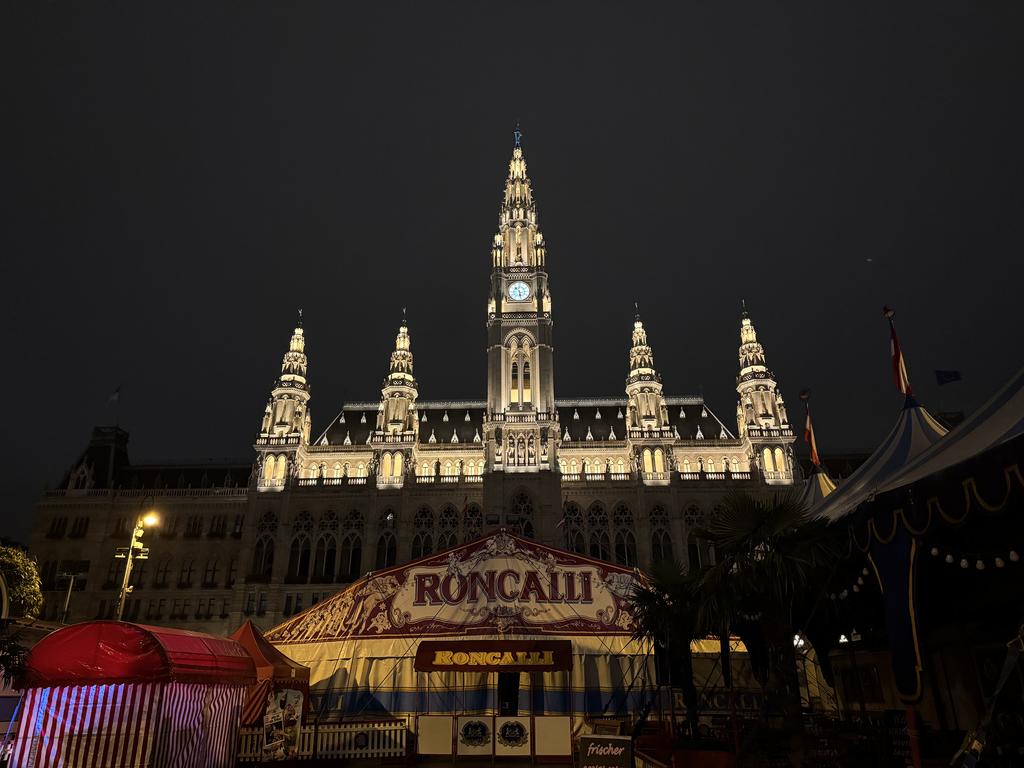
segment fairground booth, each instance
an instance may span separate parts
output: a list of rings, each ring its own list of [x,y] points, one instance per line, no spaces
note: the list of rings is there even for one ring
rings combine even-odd
[[[10,764],[19,768],[79,767],[114,768],[229,768],[235,765],[239,714],[247,687],[255,684],[254,663],[244,648],[233,640],[193,632],[110,621],[92,621],[62,628],[44,638],[29,652],[23,682],[25,692],[19,730]]]
[[[395,568],[375,572],[268,632],[266,638],[287,655],[310,669],[312,705],[320,722],[396,717],[404,719],[415,736],[419,755],[483,755],[570,758],[573,738],[599,718],[631,716],[650,695],[654,669],[649,643],[633,639],[634,624],[628,601],[639,574],[630,569],[548,547],[501,530],[484,538]]]

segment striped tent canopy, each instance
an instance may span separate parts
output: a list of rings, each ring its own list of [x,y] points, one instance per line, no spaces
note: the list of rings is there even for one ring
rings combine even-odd
[[[855,511],[859,505],[888,485],[910,462],[937,443],[946,435],[947,431],[912,395],[908,395],[898,419],[892,430],[881,444],[858,469],[833,492],[811,509],[812,516],[835,521]]]
[[[824,466],[815,466],[806,482],[802,496],[802,504],[808,510],[813,509],[838,488],[824,467]]]
[[[247,620],[231,637],[234,641],[242,645],[254,660],[257,681],[255,685],[249,688],[243,709],[241,723],[245,726],[261,723],[267,705],[268,697],[278,690],[287,689],[302,691],[304,699],[308,698],[309,680],[309,668],[286,657],[266,640],[260,631],[252,624],[251,620]]]
[[[908,485],[953,466],[1024,434],[1024,367],[1015,376],[982,406],[953,430],[941,441],[919,454],[879,488],[880,493]]]
[[[11,765],[21,768],[234,768],[239,712],[245,687],[255,682],[253,660],[235,641],[194,632],[108,621],[96,621],[65,627],[44,638],[30,651],[23,680],[26,689]]]

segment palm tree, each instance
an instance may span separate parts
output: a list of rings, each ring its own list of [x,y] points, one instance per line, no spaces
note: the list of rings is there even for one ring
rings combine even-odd
[[[721,510],[704,529],[693,532],[714,545],[715,563],[689,574],[697,612],[695,622],[697,632],[706,635],[738,634],[747,646],[755,672],[772,701],[779,706],[786,728],[794,737],[794,750],[799,751],[802,744],[802,720],[794,638],[811,617],[842,551],[843,532],[830,529],[821,521],[812,520],[795,492],[760,498],[735,492],[725,497]]]
[[[699,698],[693,678],[691,641],[697,637],[695,620],[697,614],[693,584],[677,563],[667,563],[656,567],[648,582],[637,586],[632,597],[637,639],[649,639],[654,642],[659,655],[667,659],[671,670],[678,671],[682,679],[671,679],[672,686],[682,686],[690,735],[696,737],[699,712]]]

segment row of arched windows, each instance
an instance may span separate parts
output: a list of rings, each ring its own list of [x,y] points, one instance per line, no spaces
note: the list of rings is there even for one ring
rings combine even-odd
[[[305,470],[305,477],[309,479],[355,477],[367,477],[367,463],[360,461],[353,465],[349,462],[335,462],[331,468],[324,464],[309,464]],[[392,462],[391,453],[385,454]],[[388,464],[388,470],[392,468],[393,464]],[[397,456],[401,458],[400,452]]]
[[[357,579],[360,573],[362,554],[362,535],[364,524],[362,513],[353,509],[340,521],[334,511],[326,511],[315,526],[311,515],[307,512],[299,512],[293,524],[293,537],[290,545],[286,581],[293,583],[347,581]]]
[[[431,462],[422,462],[418,468],[418,475],[423,476],[431,476],[437,474],[443,476],[474,476],[483,474],[485,467],[485,459],[471,459],[467,460],[455,459],[450,460]]]
[[[785,456],[781,448],[777,447],[773,449],[766,447],[762,451],[763,470],[767,472],[787,472],[787,466]]]
[[[632,567],[637,566],[637,553],[633,517],[627,506],[620,503],[614,509],[610,520],[604,505],[600,502],[593,502],[584,514],[577,503],[568,502],[565,509],[566,545],[569,550],[600,559]]]

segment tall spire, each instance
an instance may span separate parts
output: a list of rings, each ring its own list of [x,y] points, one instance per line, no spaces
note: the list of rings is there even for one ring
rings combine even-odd
[[[630,371],[626,381],[626,393],[629,400],[627,422],[627,428],[648,430],[669,428],[667,408],[662,392],[661,375],[655,370],[652,350],[648,343],[646,331],[640,318],[638,307],[635,302],[636,313],[632,333],[632,346],[629,353]]]
[[[382,401],[378,416],[377,430],[391,434],[402,432],[415,432],[419,427],[416,419],[415,402],[418,395],[417,383],[413,374],[413,358],[405,308],[403,306],[403,318],[396,337],[394,349],[390,357],[389,370],[382,387]]]
[[[302,435],[308,440],[309,414],[307,406],[309,398],[309,387],[307,379],[308,360],[305,351],[305,341],[300,314],[289,343],[288,351],[283,356],[280,373],[275,382],[264,416],[260,434],[277,436],[294,435]]]
[[[492,267],[543,267],[545,260],[544,240],[537,223],[537,211],[521,142],[522,135],[517,126],[514,136],[515,142],[506,180],[504,194],[499,214],[499,232],[495,235],[492,250]]]

